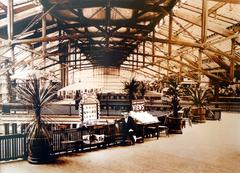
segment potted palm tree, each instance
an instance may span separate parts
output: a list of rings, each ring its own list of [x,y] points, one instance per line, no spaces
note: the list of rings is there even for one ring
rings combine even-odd
[[[54,95],[55,95],[56,87],[47,81],[46,80],[44,81],[34,75],[27,80],[23,81],[22,82],[22,83],[18,85],[16,89],[19,100],[21,102],[24,104],[29,105],[33,108],[34,112],[34,117],[32,121],[29,125],[26,130],[27,135],[28,153],[28,161],[31,163],[45,163],[50,161],[50,146],[49,135],[44,121],[41,116],[41,112],[44,106],[52,100]]]
[[[192,106],[191,106],[193,117],[193,122],[195,117],[196,120],[196,117],[199,118],[199,122],[205,123],[206,110],[206,106],[210,99],[213,98],[213,94],[210,89],[202,89],[198,86],[195,86],[193,87],[184,88],[184,91],[185,95],[189,96],[189,100],[192,102]]]
[[[127,81],[124,82],[124,90],[128,95],[130,105],[129,110],[130,111],[132,107],[132,100],[136,99],[136,95],[138,91],[139,87],[139,83],[135,78],[131,78],[129,82]]]
[[[147,91],[147,83],[143,81],[140,81],[139,84],[138,90],[139,90],[141,97],[141,99],[144,99],[144,97]]]
[[[181,108],[179,101],[179,99],[180,91],[179,91],[177,79],[174,77],[165,77],[163,80],[163,82],[167,84],[168,88],[166,94],[170,96],[171,100],[171,105],[172,113],[169,117],[168,115],[168,122],[169,132],[171,133],[178,134],[182,134],[182,118],[180,114],[179,115],[179,111]]]

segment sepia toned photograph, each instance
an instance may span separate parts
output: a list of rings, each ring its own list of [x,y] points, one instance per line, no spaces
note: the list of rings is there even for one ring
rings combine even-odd
[[[170,173],[240,173],[240,0],[0,0],[0,173]]]

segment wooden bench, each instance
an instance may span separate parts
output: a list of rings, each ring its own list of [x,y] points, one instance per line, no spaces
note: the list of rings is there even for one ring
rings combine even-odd
[[[169,131],[168,133],[169,128],[168,127],[163,125],[160,125],[158,126],[159,130],[159,134],[160,136],[161,132],[165,132],[166,136],[170,137],[169,136]]]
[[[79,149],[83,150],[83,140],[63,140],[65,141],[61,141],[61,143],[65,149],[65,150],[67,154],[69,150],[72,151],[78,151]]]

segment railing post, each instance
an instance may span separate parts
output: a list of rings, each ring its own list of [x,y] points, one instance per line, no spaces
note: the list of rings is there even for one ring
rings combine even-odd
[[[24,140],[23,144],[24,142],[24,146],[23,153],[24,151],[23,155],[23,159],[26,160],[27,160],[28,151],[27,150],[27,140],[26,135],[25,133],[23,139]]]
[[[0,162],[2,159],[2,145],[3,147],[2,142],[2,138],[0,136]]]
[[[9,123],[4,123],[4,134],[7,135],[9,134]]]
[[[12,134],[17,134],[17,123],[13,123],[12,126]]]

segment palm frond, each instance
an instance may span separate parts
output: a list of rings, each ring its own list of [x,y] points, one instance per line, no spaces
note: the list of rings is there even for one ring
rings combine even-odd
[[[128,81],[130,82],[126,81],[122,84],[124,84],[124,91],[128,93],[127,94],[129,95],[129,98],[130,100],[135,99],[136,95],[136,94],[138,91],[139,86],[139,82],[134,78],[133,78]]]
[[[30,79],[22,81],[22,83],[18,85],[17,90],[17,94],[20,102],[32,106],[35,111],[35,116],[40,116],[41,112],[41,109],[49,102],[50,102],[55,94],[56,90],[56,86],[49,83],[38,78],[34,75],[30,77]],[[36,114],[37,112],[39,114],[37,115]]]
[[[212,94],[210,89],[204,89],[204,90],[198,87],[192,87],[188,88],[184,88],[184,92],[186,96],[190,96],[190,101],[192,101],[194,106],[200,107],[204,107],[209,100],[213,97],[213,94]]]

